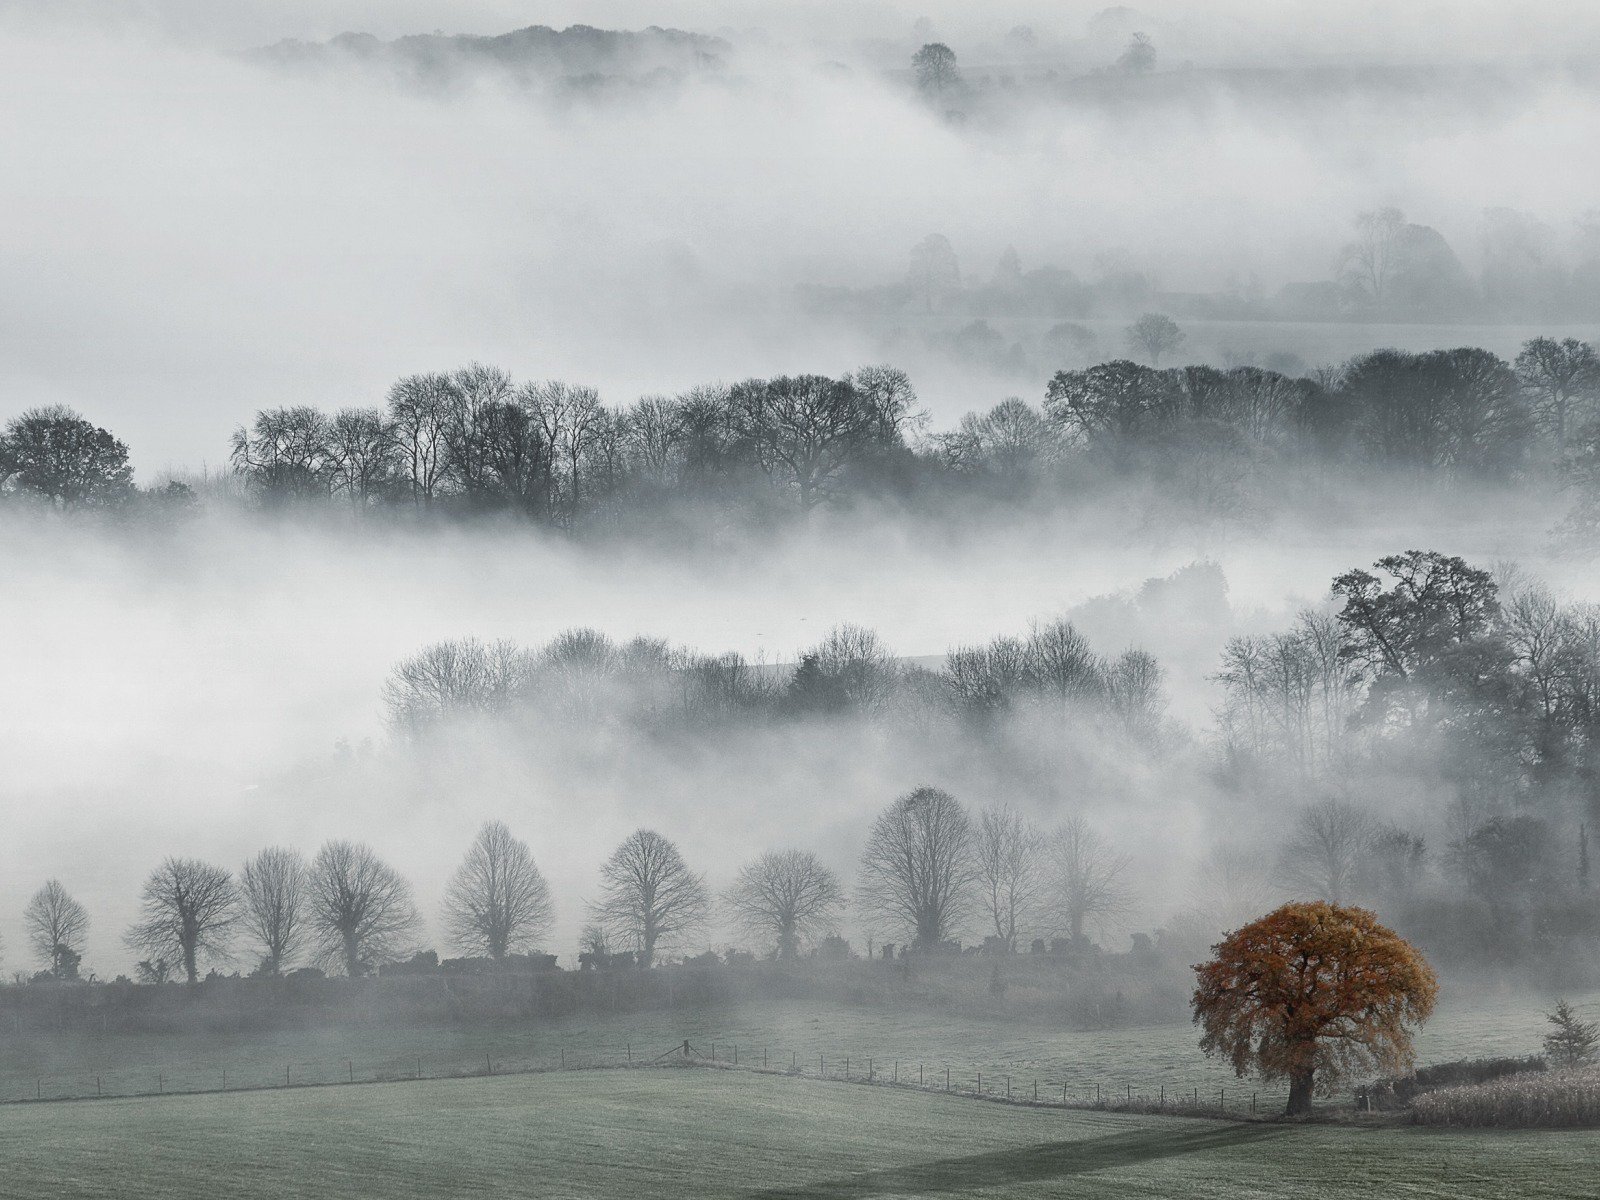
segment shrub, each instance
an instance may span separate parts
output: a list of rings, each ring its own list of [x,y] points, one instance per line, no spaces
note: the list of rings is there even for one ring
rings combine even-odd
[[[1600,1127],[1600,1068],[1589,1067],[1556,1071],[1524,1073],[1470,1086],[1444,1088],[1419,1097],[1413,1105],[1414,1119],[1423,1124],[1513,1128],[1534,1127]]]
[[[1356,1106],[1370,1111],[1410,1107],[1418,1097],[1438,1089],[1483,1084],[1507,1077],[1546,1071],[1544,1058],[1533,1056],[1524,1058],[1495,1058],[1452,1061],[1420,1068],[1411,1075],[1382,1078],[1371,1084],[1355,1089]]]

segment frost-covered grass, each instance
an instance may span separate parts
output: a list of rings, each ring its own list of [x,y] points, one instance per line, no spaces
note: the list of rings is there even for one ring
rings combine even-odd
[[[510,1195],[574,1198],[634,1196],[663,1200],[751,1197],[834,1200],[895,1196],[1076,1197],[1168,1196],[1196,1200],[1351,1197],[1552,1198],[1591,1194],[1600,1134],[1256,1124],[1013,1107],[929,1094],[732,1071],[591,1071],[586,1072],[9,1107],[0,1122],[0,1195],[91,1200],[109,1197],[300,1197],[304,1200]]]

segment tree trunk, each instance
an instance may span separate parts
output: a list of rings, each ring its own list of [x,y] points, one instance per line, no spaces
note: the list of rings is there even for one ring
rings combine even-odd
[[[192,985],[197,982],[196,947],[194,941],[187,941],[182,945],[184,967],[188,983]]]
[[[344,951],[348,978],[354,979],[359,977],[361,973],[361,965],[358,939],[352,934],[345,934],[344,939]]]
[[[1313,1073],[1309,1071],[1291,1077],[1290,1092],[1285,1114],[1292,1116],[1305,1115],[1311,1111],[1313,1091]]]

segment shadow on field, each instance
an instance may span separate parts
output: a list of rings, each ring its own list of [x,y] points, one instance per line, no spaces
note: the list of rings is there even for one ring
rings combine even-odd
[[[1283,1131],[1254,1124],[1214,1129],[1161,1131],[1141,1130],[1073,1141],[1047,1143],[963,1157],[943,1159],[874,1171],[794,1187],[759,1190],[745,1194],[751,1200],[852,1200],[883,1195],[934,1194],[1061,1178],[1161,1159],[1245,1145],[1280,1135]]]

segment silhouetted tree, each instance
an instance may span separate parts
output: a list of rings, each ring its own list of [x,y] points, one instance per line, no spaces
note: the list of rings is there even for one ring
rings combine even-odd
[[[923,301],[927,312],[934,312],[943,301],[961,289],[961,278],[958,260],[947,237],[935,233],[927,236],[911,250],[908,282],[914,294]]]
[[[916,76],[918,87],[929,94],[940,95],[960,84],[960,75],[955,54],[946,44],[934,42],[925,44],[912,55],[911,64]]]
[[[307,900],[308,926],[320,959],[325,965],[341,967],[351,979],[365,975],[382,961],[402,956],[408,951],[421,924],[408,882],[364,844],[334,839],[321,847],[308,872]]]
[[[202,958],[225,959],[240,913],[238,890],[229,871],[194,859],[168,858],[147,880],[142,891],[140,917],[124,937],[129,947],[150,953],[152,960],[179,961],[190,985],[198,981],[198,965]]]
[[[600,900],[592,906],[594,918],[618,941],[637,948],[639,965],[651,967],[659,944],[690,935],[705,923],[711,902],[703,878],[690,871],[674,843],[653,830],[640,829],[629,835],[601,868],[602,888]]]
[[[1367,861],[1376,830],[1372,818],[1363,809],[1330,797],[1305,807],[1296,819],[1290,839],[1283,848],[1282,867],[1286,883],[1296,891],[1338,905],[1348,900],[1362,866]]]
[[[1558,340],[1540,336],[1525,343],[1515,362],[1516,375],[1532,401],[1532,411],[1553,441],[1558,457],[1565,454],[1570,432],[1591,415],[1596,398],[1600,395],[1600,358],[1591,344],[1572,338]]]
[[[501,960],[509,953],[528,953],[541,945],[555,916],[550,890],[526,843],[514,837],[503,822],[493,821],[484,824],[447,888],[444,905],[446,928],[459,949]]]
[[[1155,48],[1149,36],[1142,32],[1136,32],[1131,35],[1130,42],[1119,58],[1117,65],[1124,72],[1130,74],[1147,74],[1153,71],[1156,65],[1157,56]]]
[[[1183,332],[1168,315],[1156,313],[1145,313],[1126,331],[1130,346],[1137,352],[1142,352],[1152,365],[1158,366],[1163,355],[1176,350],[1186,338]]]
[[[933,787],[921,787],[896,800],[877,817],[863,852],[858,885],[858,905],[866,916],[890,927],[905,929],[919,949],[931,950],[956,933],[971,910],[977,878],[973,829],[969,817],[954,796]]]
[[[36,495],[59,507],[112,507],[127,502],[134,495],[127,447],[106,430],[95,426],[70,409],[59,405],[30,409],[0,428],[0,494],[8,487]]]
[[[793,850],[767,853],[741,868],[738,878],[725,894],[725,902],[741,930],[752,938],[773,938],[779,959],[795,958],[802,944],[832,931],[844,903],[844,891],[836,875],[811,852]]]
[[[77,964],[81,958],[89,925],[88,911],[67,892],[58,880],[51,879],[32,896],[24,912],[24,922],[28,938],[38,960],[57,981],[66,981],[77,978]]]
[[[296,850],[280,847],[268,847],[246,863],[240,875],[240,888],[243,904],[242,924],[261,957],[261,970],[266,975],[279,976],[294,959],[305,941],[307,920],[307,869],[303,857]]]

